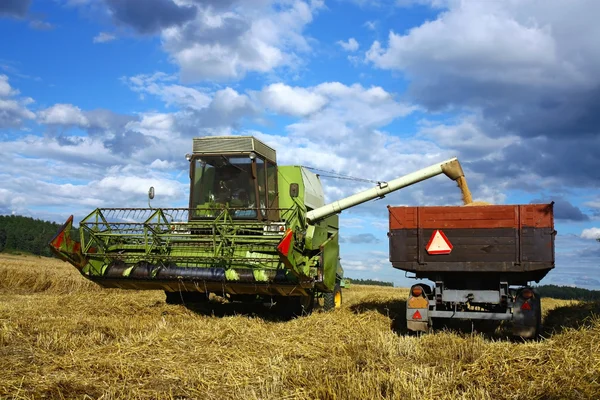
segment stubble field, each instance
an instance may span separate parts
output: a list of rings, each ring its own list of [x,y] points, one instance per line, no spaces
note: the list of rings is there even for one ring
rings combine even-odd
[[[143,292],[102,289],[82,277],[70,265],[54,259],[0,255],[0,397],[12,399],[55,398],[98,398],[300,399],[600,399],[600,308],[599,304],[543,299],[545,333],[543,340],[525,343],[508,339],[501,332],[482,334],[465,330],[458,332],[445,330],[417,337],[408,335],[403,318],[407,289],[355,286],[345,291],[343,308],[329,313],[318,311],[308,316],[289,321],[278,321],[262,310],[215,302],[201,309],[165,304],[163,292]]]

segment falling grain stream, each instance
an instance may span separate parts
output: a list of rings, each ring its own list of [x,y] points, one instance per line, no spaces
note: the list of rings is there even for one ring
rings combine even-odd
[[[463,203],[466,206],[486,206],[491,204],[491,203],[480,201],[472,201],[472,195],[468,187],[466,179],[464,176],[460,176],[460,177],[456,179],[457,184],[461,191]]]

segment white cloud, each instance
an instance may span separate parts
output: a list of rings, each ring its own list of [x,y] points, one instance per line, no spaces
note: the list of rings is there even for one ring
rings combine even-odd
[[[421,5],[428,6],[432,8],[444,8],[448,7],[450,3],[455,0],[395,0],[396,6],[403,7],[410,7],[416,5]]]
[[[375,40],[366,56],[376,67],[403,71],[419,88],[432,90],[445,101],[465,101],[469,95],[474,103],[482,103],[482,98],[472,96],[474,90],[481,90],[480,95],[491,100],[499,95],[503,98],[512,93],[507,90],[514,88],[512,95],[514,99],[522,99],[523,90],[535,88],[547,90],[561,88],[570,92],[581,90],[600,83],[600,77],[596,72],[600,66],[600,55],[596,50],[600,42],[600,27],[593,16],[600,12],[600,3],[594,0],[583,0],[573,3],[568,7],[560,0],[540,1],[448,1],[448,10],[439,14],[438,18],[411,29],[405,35],[390,31],[386,46]],[[466,87],[461,92],[448,90],[456,80]]]
[[[125,80],[131,89],[140,93],[146,93],[154,95],[160,98],[169,106],[176,105],[180,107],[186,107],[199,110],[207,107],[211,103],[211,98],[209,94],[205,93],[191,87],[167,83],[174,80],[175,77],[159,72],[152,74],[144,74],[130,77]]]
[[[111,193],[120,192],[129,195],[137,195],[142,196],[146,194],[150,186],[159,186],[161,193],[168,197],[173,198],[179,195],[183,195],[182,190],[185,186],[176,181],[164,179],[150,178],[140,176],[128,175],[130,176],[118,174],[119,175],[107,176],[103,178],[95,184],[100,191],[108,191]]]
[[[600,239],[600,228],[595,227],[591,227],[593,228],[584,229],[581,234],[581,238],[586,239],[591,239],[593,240]]]
[[[363,25],[368,29],[374,31],[377,29],[378,22],[376,21],[366,21]]]
[[[10,100],[0,99],[0,128],[17,127],[21,126],[24,120],[31,119],[35,119],[35,114],[26,108],[26,105],[16,100]]]
[[[175,168],[175,164],[171,162],[164,160],[156,159],[150,164],[150,168],[152,168],[160,170],[166,170],[173,169]]]
[[[176,124],[176,114],[156,113],[142,113],[140,120],[132,121],[125,126],[125,129],[142,133],[142,134],[160,139],[168,139],[178,135]]]
[[[483,132],[478,119],[472,115],[459,120],[455,124],[437,123],[433,123],[426,121],[422,121],[418,136],[432,140],[440,146],[451,149],[455,149],[472,161],[478,158],[485,158],[491,160],[496,160],[501,158],[501,152],[509,146],[519,142],[520,138],[515,135],[504,135],[496,137],[487,135]]]
[[[6,97],[13,96],[19,94],[19,91],[12,88],[11,87],[8,81],[8,77],[5,75],[0,74],[0,97]]]
[[[12,98],[20,94],[19,90],[12,88],[6,75],[0,74],[0,129],[16,127],[21,127],[25,119],[26,120],[30,120],[35,118],[35,114],[27,108],[28,105],[34,102],[32,98]]]
[[[473,80],[511,82],[531,85],[535,83],[540,85],[559,84],[554,77],[539,74],[540,70],[552,68],[557,62],[555,43],[547,30],[533,26],[522,25],[495,10],[496,6],[491,6],[492,10],[485,10],[486,6],[478,6],[489,2],[464,2],[465,6],[438,19],[412,29],[405,36],[390,31],[387,48],[383,48],[377,40],[367,53],[367,58],[380,68],[405,70],[412,75],[425,75],[432,79],[440,74],[449,73],[460,75],[470,74]],[[496,68],[501,65],[505,67],[503,71]],[[432,61],[432,65],[427,67],[427,61]]]
[[[56,104],[48,108],[38,112],[38,122],[49,125],[59,125],[85,127],[89,125],[89,121],[85,116],[80,108],[71,104]]]
[[[347,42],[341,41],[335,42],[339,45],[346,51],[352,52],[357,51],[359,47],[359,43],[354,38],[350,38]]]
[[[282,66],[292,67],[298,63],[296,52],[306,53],[310,50],[310,46],[302,34],[304,27],[312,21],[314,13],[322,6],[322,2],[313,1],[309,4],[303,1],[296,0],[274,4],[267,2],[237,3],[235,8],[219,10],[210,7],[199,8],[195,19],[184,25],[170,27],[162,31],[163,48],[168,52],[172,60],[180,67],[182,79],[187,82],[194,82],[206,79],[238,79],[244,77],[250,71],[265,73]]]
[[[311,90],[299,87],[291,87],[282,83],[270,84],[259,93],[259,98],[263,105],[269,109],[278,113],[296,116],[307,116],[321,109],[328,101],[326,97]]]
[[[399,72],[409,85],[406,95],[411,101],[432,112],[464,113],[457,120],[467,116],[464,122],[444,122],[433,129],[427,129],[428,137],[483,160],[488,151],[487,163],[480,162],[476,167],[499,180],[513,180],[513,188],[523,184],[528,190],[538,190],[545,181],[553,180],[560,185],[594,187],[600,167],[600,158],[580,156],[600,152],[599,118],[598,107],[600,96],[600,54],[597,50],[600,45],[600,28],[595,17],[600,11],[600,3],[593,0],[582,0],[565,5],[562,0],[534,1],[451,1],[445,3],[424,1],[430,5],[445,7],[434,19],[402,33],[391,30],[387,42],[374,41],[365,58],[376,67]],[[561,168],[552,167],[557,159],[573,160]],[[471,143],[459,142],[451,145],[449,137],[469,139]],[[534,180],[526,183],[522,176],[528,176]]]
[[[583,204],[586,205],[588,207],[598,209],[600,209],[600,201],[596,200],[598,201],[589,201]]]
[[[104,43],[112,41],[116,39],[116,36],[113,34],[105,32],[101,32],[93,38],[93,43]]]

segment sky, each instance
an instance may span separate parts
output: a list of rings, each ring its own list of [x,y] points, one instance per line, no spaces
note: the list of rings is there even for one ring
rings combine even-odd
[[[600,289],[600,193],[600,26],[596,23],[600,2],[595,0],[145,0],[1,0],[0,11],[0,214],[24,215],[62,223],[73,213],[77,222],[97,207],[146,207],[148,186],[156,187],[154,206],[187,207],[189,183],[186,153],[191,152],[193,137],[212,135],[253,135],[276,149],[279,165],[302,165],[373,181],[389,180],[456,156],[460,160],[475,200],[499,204],[555,202],[556,266],[540,283]],[[342,264],[348,277],[389,281],[403,287],[414,282],[390,265],[388,254],[388,205],[460,205],[462,199],[455,183],[441,175],[343,212],[340,216]],[[374,186],[369,182],[322,177],[327,202]]]

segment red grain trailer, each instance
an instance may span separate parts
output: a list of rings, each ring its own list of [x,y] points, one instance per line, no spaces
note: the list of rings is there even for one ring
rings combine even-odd
[[[541,326],[541,307],[539,294],[529,286],[530,282],[538,282],[555,266],[554,240],[556,233],[554,229],[553,204],[545,204],[426,207],[409,207],[389,206],[389,243],[390,261],[394,267],[414,274],[416,279],[427,279],[433,282],[432,286],[422,283],[412,285],[407,304],[407,324],[410,331],[427,331],[435,319],[508,320],[513,321],[513,333],[524,338],[532,338],[538,336]]]

